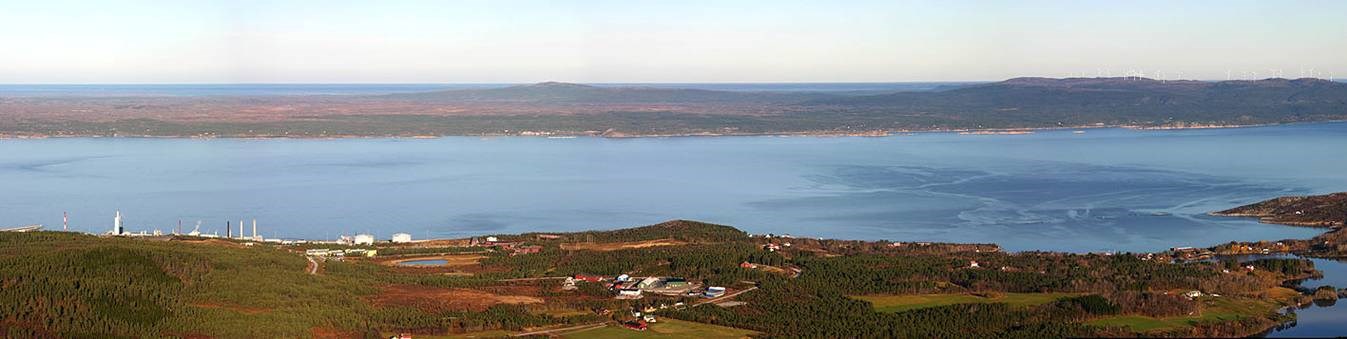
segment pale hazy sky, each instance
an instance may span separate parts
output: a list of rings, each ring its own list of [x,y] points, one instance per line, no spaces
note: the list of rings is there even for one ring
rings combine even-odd
[[[429,83],[570,81],[575,82],[851,82],[995,80],[1018,76],[1122,75],[1140,70],[1150,77],[1212,79],[1282,76],[1347,77],[1347,1],[689,1],[409,1],[389,0],[239,1],[130,1],[0,0],[0,83]]]

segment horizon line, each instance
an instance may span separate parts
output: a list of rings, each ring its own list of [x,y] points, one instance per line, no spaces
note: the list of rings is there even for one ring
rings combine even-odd
[[[524,85],[550,83],[563,83],[589,85],[638,85],[642,84],[665,85],[689,84],[696,85],[741,85],[764,84],[907,84],[940,83],[987,83],[1028,78],[1053,79],[1057,80],[1068,79],[1124,79],[1129,78],[1162,81],[1194,81],[1211,82],[1234,81],[1284,80],[1316,79],[1340,82],[1347,81],[1347,78],[1290,77],[1278,77],[1235,79],[1161,79],[1145,77],[1123,76],[1069,77],[1030,76],[1021,76],[995,80],[937,80],[933,81],[915,80],[891,81],[716,81],[706,82],[684,81],[662,82],[584,82],[549,80],[529,82],[96,82],[80,83],[74,82],[0,83],[0,86],[119,86],[142,85],[312,85]]]

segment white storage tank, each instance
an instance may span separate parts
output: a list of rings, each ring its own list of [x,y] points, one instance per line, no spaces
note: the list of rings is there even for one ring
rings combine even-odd
[[[392,235],[391,242],[396,243],[409,243],[412,239],[410,234],[406,233],[397,233]]]

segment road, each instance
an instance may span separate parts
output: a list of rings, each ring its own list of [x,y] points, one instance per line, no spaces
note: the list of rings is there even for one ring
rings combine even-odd
[[[550,280],[554,280],[565,279],[569,277],[563,276],[559,276],[557,277],[545,277],[525,278],[503,279],[497,281],[504,282],[518,282],[533,281]]]
[[[729,300],[741,294],[757,289],[758,287],[754,286],[749,288],[732,293],[724,295],[720,297],[695,302],[692,306],[699,306],[705,304],[720,302]]]
[[[306,258],[309,262],[308,269],[308,274],[313,275],[317,275],[317,272],[320,264],[311,256],[306,256]]]
[[[567,332],[583,330],[608,326],[606,322],[602,323],[598,323],[575,326],[566,328],[562,328],[514,334],[513,337],[520,337],[542,335],[549,335],[562,332]]]

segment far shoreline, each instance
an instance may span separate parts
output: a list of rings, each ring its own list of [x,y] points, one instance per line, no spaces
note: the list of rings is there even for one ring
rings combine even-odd
[[[361,135],[303,136],[276,135],[119,135],[77,134],[49,135],[21,135],[0,133],[0,140],[71,139],[196,139],[209,140],[213,139],[268,140],[283,139],[302,140],[371,139],[433,139],[470,137],[487,138],[549,138],[556,139],[589,138],[615,139],[729,137],[799,137],[838,138],[849,137],[876,138],[923,134],[1006,135],[1026,135],[1049,131],[1120,129],[1138,131],[1167,131],[1233,129],[1322,124],[1347,123],[1347,120],[1323,120],[1275,123],[1243,124],[1199,124],[1187,126],[1112,124],[1097,124],[1078,126],[1010,128],[961,129],[881,130],[850,132],[820,131],[742,133],[728,132],[651,133],[647,134],[633,134],[625,132],[607,131],[599,133],[575,132],[534,132],[540,134],[511,133],[457,134],[435,135]]]

